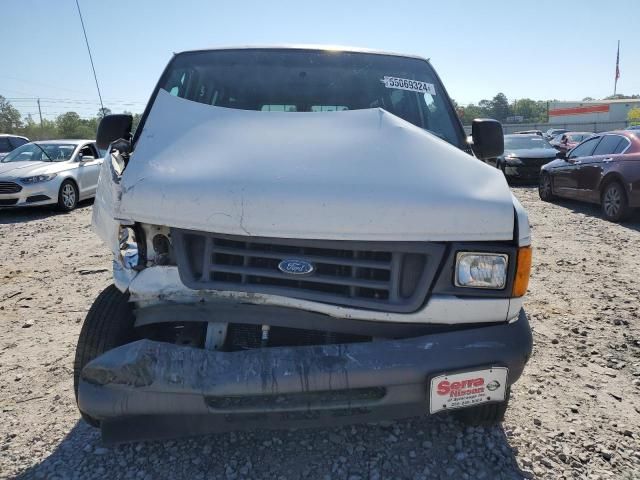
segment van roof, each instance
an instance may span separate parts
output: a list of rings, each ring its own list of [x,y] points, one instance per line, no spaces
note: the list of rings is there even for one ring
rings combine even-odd
[[[202,52],[211,51],[238,50],[259,50],[282,49],[299,50],[322,51],[349,52],[352,53],[362,53],[413,58],[423,60],[428,62],[430,60],[419,55],[402,54],[394,52],[385,51],[356,47],[336,45],[297,44],[288,45],[255,46],[233,46],[217,47],[201,49],[188,50],[179,52],[175,52],[175,54]]]

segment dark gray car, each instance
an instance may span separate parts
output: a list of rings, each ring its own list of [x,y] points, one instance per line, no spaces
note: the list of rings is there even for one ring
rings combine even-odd
[[[541,167],[547,163],[555,159],[558,152],[543,138],[538,135],[531,135],[513,134],[504,136],[504,155],[493,159],[489,159],[487,163],[492,164],[502,171],[508,179],[527,181],[536,181],[539,177]]]

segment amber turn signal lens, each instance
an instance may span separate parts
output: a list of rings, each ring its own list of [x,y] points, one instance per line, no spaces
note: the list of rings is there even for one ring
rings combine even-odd
[[[521,247],[518,249],[516,270],[515,275],[515,279],[513,284],[512,295],[514,297],[520,297],[525,296],[528,286],[531,268],[532,254],[532,250],[530,246],[525,247]]]

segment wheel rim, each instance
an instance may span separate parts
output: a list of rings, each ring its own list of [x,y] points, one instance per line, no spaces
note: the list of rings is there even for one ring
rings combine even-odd
[[[68,183],[63,186],[62,193],[62,199],[63,205],[67,208],[71,208],[75,205],[76,199],[76,195],[74,187]]]
[[[550,179],[548,175],[544,175],[542,179],[542,183],[541,184],[543,196],[546,197],[550,196],[551,190],[551,184]]]
[[[620,210],[622,202],[622,196],[617,186],[614,185],[608,188],[605,193],[603,201],[605,211],[608,216],[613,217],[617,216]]]

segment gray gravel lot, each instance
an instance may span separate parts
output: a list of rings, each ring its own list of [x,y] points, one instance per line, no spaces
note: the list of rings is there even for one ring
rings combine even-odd
[[[602,219],[597,207],[572,202],[540,203],[535,188],[519,187],[513,189],[530,214],[534,245],[534,268],[526,306],[534,331],[534,355],[519,383],[513,388],[511,406],[503,427],[467,429],[448,416],[330,429],[228,433],[166,442],[144,442],[105,448],[96,431],[80,421],[73,397],[72,366],[75,345],[84,315],[98,292],[110,283],[110,256],[90,227],[91,206],[86,204],[69,215],[43,210],[0,211],[0,478],[128,478],[135,479],[262,478],[365,479],[388,478],[488,478],[578,478],[625,479],[640,478],[640,214],[627,224],[617,226]]]

